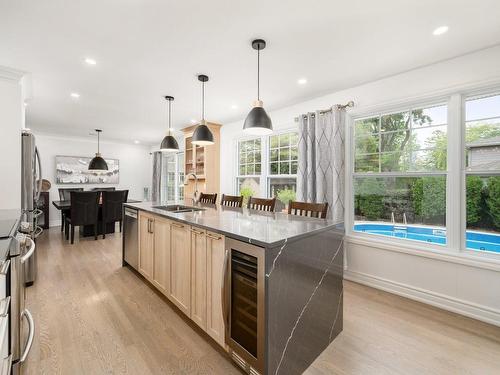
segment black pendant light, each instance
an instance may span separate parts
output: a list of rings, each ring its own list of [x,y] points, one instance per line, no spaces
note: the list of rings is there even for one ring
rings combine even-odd
[[[96,154],[94,158],[90,161],[89,165],[88,170],[91,170],[95,172],[103,172],[108,170],[108,166],[105,160],[101,157],[100,150],[100,133],[103,131],[99,129],[94,129],[97,133],[98,141],[98,149]]]
[[[204,98],[205,94],[204,87],[205,83],[209,80],[208,76],[204,75],[198,75],[198,80],[202,82],[202,118],[199,125],[196,128],[193,134],[192,139],[192,144],[201,146],[212,145],[214,144],[214,139],[212,133],[206,124],[205,118],[204,103]]]
[[[175,138],[175,137],[171,135],[171,104],[175,97],[171,96],[165,96],[165,98],[168,102],[168,133],[163,139],[161,143],[160,150],[162,152],[177,152],[179,149],[178,143]]]
[[[250,111],[245,120],[243,127],[245,133],[256,135],[266,135],[271,134],[273,130],[272,125],[272,121],[266,112],[263,107],[263,103],[260,99],[260,51],[266,47],[266,42],[261,39],[252,40],[252,48],[257,50],[258,61],[257,62],[257,101],[254,102],[254,108]]]

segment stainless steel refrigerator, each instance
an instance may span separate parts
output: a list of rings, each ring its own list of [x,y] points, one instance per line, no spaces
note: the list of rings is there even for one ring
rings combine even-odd
[[[22,135],[22,179],[21,206],[23,215],[23,219],[20,230],[31,238],[36,242],[36,238],[41,234],[43,230],[37,223],[37,218],[42,214],[41,210],[37,208],[37,203],[40,197],[42,181],[42,171],[39,151],[36,146],[35,137],[29,130],[23,130]],[[25,279],[26,286],[30,286],[35,282],[37,273],[37,254],[35,252],[24,265]]]

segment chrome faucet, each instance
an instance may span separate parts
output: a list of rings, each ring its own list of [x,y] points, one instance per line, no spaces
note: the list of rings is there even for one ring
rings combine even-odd
[[[184,183],[184,185],[188,185],[189,177],[192,176],[195,178],[195,184],[193,197],[192,199],[194,204],[197,203],[198,199],[198,188],[197,186],[198,182],[198,178],[196,174],[194,173],[189,173],[186,177]]]

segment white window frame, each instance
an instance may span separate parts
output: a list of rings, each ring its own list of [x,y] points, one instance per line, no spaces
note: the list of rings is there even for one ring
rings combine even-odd
[[[266,158],[267,158],[266,169],[266,193],[265,197],[270,198],[270,187],[271,179],[276,178],[294,178],[297,184],[297,174],[271,174],[271,170],[270,151],[271,149],[270,144],[270,140],[271,136],[279,136],[283,134],[295,132],[298,134],[298,128],[291,128],[281,129],[268,136],[266,136],[267,140],[266,153],[267,153]]]
[[[269,198],[270,182],[270,178],[295,178],[297,181],[297,174],[270,174],[270,163],[269,159],[270,147],[270,137],[273,136],[293,132],[298,132],[298,127],[291,125],[273,132],[271,135],[261,136],[248,136],[235,138],[233,144],[233,150],[235,157],[235,161],[233,165],[235,172],[233,182],[233,191],[237,196],[239,193],[238,184],[238,180],[245,177],[252,178],[260,178],[260,186],[259,197],[265,197]],[[239,175],[239,142],[259,138],[261,141],[261,175]]]
[[[235,157],[235,175],[233,189],[235,195],[239,195],[239,185],[238,181],[242,178],[259,178],[259,185],[260,189],[259,194],[261,197],[263,188],[265,179],[264,180],[265,171],[264,173],[265,168],[264,161],[265,159],[267,162],[267,157],[265,154],[266,147],[264,143],[265,143],[267,137],[259,136],[247,136],[235,139],[235,145],[234,149]],[[243,141],[253,140],[255,139],[260,139],[261,143],[261,170],[260,174],[248,175],[239,175],[239,143]]]
[[[170,156],[174,157],[174,166],[175,164],[174,173],[174,199],[175,201],[183,199],[181,194],[180,196],[180,189],[182,182],[179,181],[179,175],[181,171],[185,174],[184,167],[179,162],[179,155],[183,155],[185,158],[184,151],[174,153],[170,154],[165,154],[161,156],[162,172],[162,179],[163,177],[163,163],[166,162],[166,158]],[[160,200],[164,202],[171,202],[164,198],[162,192],[162,187],[160,190]],[[168,186],[165,186],[165,192],[168,198]],[[163,185],[163,181],[161,181],[161,185]]]
[[[492,252],[480,252],[466,248],[466,199],[465,180],[466,176],[465,165],[465,103],[467,99],[484,96],[500,94],[500,81],[487,86],[480,85],[471,85],[462,89],[456,88],[447,92],[415,98],[411,98],[393,103],[383,104],[363,109],[353,109],[346,115],[346,169],[345,176],[346,192],[345,225],[347,238],[353,242],[366,243],[372,242],[392,250],[467,264],[473,263],[484,268],[500,269],[500,255]],[[440,103],[446,103],[448,107],[447,136],[447,170],[435,173],[441,175],[446,172],[446,223],[447,241],[446,245],[425,244],[426,249],[422,250],[422,244],[416,241],[373,235],[354,231],[354,194],[353,190],[355,153],[354,134],[354,122],[364,118],[376,117],[378,113],[386,114],[408,110],[408,108],[425,108]],[[398,173],[408,177],[413,173]],[[417,171],[416,175],[420,176],[424,174]]]
[[[369,239],[380,238],[401,243],[403,244],[408,243],[418,245],[418,241],[387,237],[364,233],[353,230],[354,224],[354,186],[353,182],[356,177],[380,178],[391,177],[415,177],[438,176],[445,176],[446,180],[446,205],[448,208],[449,190],[449,175],[450,167],[447,161],[447,169],[440,171],[414,171],[406,172],[402,171],[388,172],[355,172],[355,122],[363,119],[372,118],[403,112],[409,112],[411,117],[411,112],[415,109],[423,109],[443,105],[447,105],[448,110],[447,129],[447,139],[449,139],[450,115],[450,99],[441,97],[421,102],[405,103],[395,107],[385,108],[381,107],[373,111],[349,116],[347,136],[346,143],[350,156],[346,161],[346,186],[350,187],[346,191],[348,205],[346,207],[346,222],[350,224],[346,227],[346,233],[352,236]],[[445,245],[433,244],[425,244],[435,250],[442,250],[447,248],[449,241],[448,223],[449,221],[447,214],[445,227],[447,235],[447,242]],[[447,146],[447,157],[449,157],[449,149]],[[379,138],[380,136],[380,128],[381,124],[379,124]],[[381,154],[379,148],[379,155]]]

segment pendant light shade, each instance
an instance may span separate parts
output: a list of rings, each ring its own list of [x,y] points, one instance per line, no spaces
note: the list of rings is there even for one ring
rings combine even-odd
[[[205,118],[204,107],[204,88],[205,82],[207,82],[209,78],[205,75],[199,75],[198,78],[199,81],[202,82],[202,119],[200,123],[196,128],[193,134],[192,139],[192,144],[201,146],[214,145],[214,138],[212,133],[206,124]]]
[[[214,144],[214,140],[212,132],[210,130],[206,124],[202,124],[198,125],[193,134],[192,139],[192,143],[201,146],[212,145]]]
[[[254,102],[254,108],[250,111],[245,120],[243,127],[245,133],[256,135],[264,135],[271,134],[273,131],[271,119],[263,108],[263,103],[260,99],[260,50],[264,49],[266,45],[265,41],[261,39],[257,39],[252,42],[252,48],[257,50],[258,61],[257,62],[257,101]]]
[[[177,152],[179,149],[178,143],[174,136],[171,135],[171,104],[175,97],[171,96],[165,96],[165,98],[168,102],[168,133],[163,139],[160,146],[160,151],[163,152]]]
[[[265,110],[262,106],[262,102],[260,100],[259,103],[255,102],[254,106],[247,116],[244,123],[243,130],[247,133],[257,135],[267,135],[273,133],[272,126],[272,122]]]
[[[94,129],[97,133],[98,139],[98,149],[96,154],[94,158],[90,161],[88,169],[89,170],[96,172],[104,172],[108,170],[108,166],[106,162],[101,156],[99,146],[100,148],[100,133],[103,131],[99,129]]]

